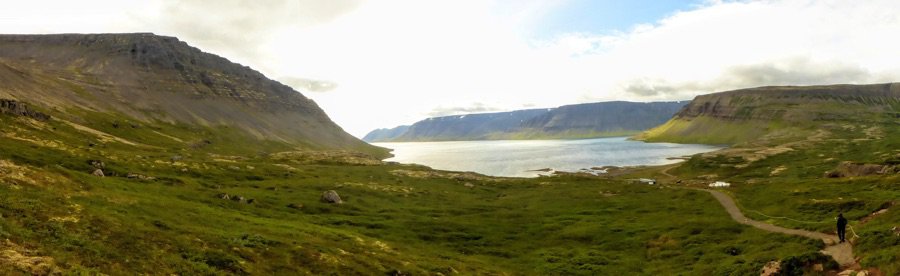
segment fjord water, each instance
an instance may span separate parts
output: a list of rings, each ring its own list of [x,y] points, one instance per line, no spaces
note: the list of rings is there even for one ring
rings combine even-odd
[[[517,140],[483,141],[421,142],[375,143],[376,145],[392,149],[395,156],[385,161],[422,164],[437,169],[459,171],[471,171],[494,176],[532,177],[547,173],[533,170],[549,168],[559,171],[576,171],[588,168],[604,166],[662,165],[677,162],[666,158],[684,156],[716,150],[722,147],[692,144],[651,143],[629,140],[625,137],[606,138],[575,140]]]

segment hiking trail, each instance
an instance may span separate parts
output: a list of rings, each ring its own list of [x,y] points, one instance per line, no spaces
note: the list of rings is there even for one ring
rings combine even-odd
[[[714,196],[736,222],[754,227],[766,231],[807,237],[814,239],[820,239],[826,244],[826,248],[820,251],[824,254],[832,256],[842,267],[852,266],[856,264],[852,250],[852,246],[849,242],[837,243],[838,237],[834,235],[830,235],[818,232],[796,229],[790,229],[750,219],[743,215],[732,198],[726,194],[720,191],[704,189],[698,189],[706,191]]]

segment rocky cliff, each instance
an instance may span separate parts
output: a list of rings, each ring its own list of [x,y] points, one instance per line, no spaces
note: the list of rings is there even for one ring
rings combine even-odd
[[[250,68],[202,51],[174,38],[145,33],[128,34],[0,35],[0,97],[27,102],[44,109],[53,115],[79,122],[86,121],[85,117],[76,115],[80,111],[122,115],[144,123],[156,122],[232,128],[262,140],[280,141],[313,148],[344,149],[379,151],[344,132],[311,100],[289,87],[273,80]]]
[[[409,127],[404,133],[392,139],[384,139],[380,141],[430,141],[475,140],[528,139],[573,139],[631,135],[665,122],[677,111],[683,107],[686,102],[670,102],[640,103],[616,101],[562,106],[557,108],[521,110],[508,112],[459,115],[430,118],[417,122]],[[369,135],[376,135],[384,131],[374,131]]]
[[[763,87],[722,92],[698,96],[675,115],[673,119],[660,126],[641,134],[637,138],[650,141],[691,142],[730,144],[751,141],[772,134],[787,135],[791,133],[802,134],[828,124],[860,125],[895,120],[900,117],[900,83],[887,83],[885,84],[854,85],[792,86]]]

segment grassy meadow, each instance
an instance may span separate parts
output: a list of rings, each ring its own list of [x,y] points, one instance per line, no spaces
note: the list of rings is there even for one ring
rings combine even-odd
[[[740,275],[756,274],[768,261],[814,255],[823,245],[818,241],[770,233],[734,223],[714,199],[704,192],[635,184],[621,180],[574,176],[561,176],[526,179],[487,177],[471,173],[435,171],[421,166],[384,163],[360,153],[304,150],[275,142],[261,142],[231,129],[139,122],[122,116],[85,113],[76,126],[58,119],[45,122],[2,115],[0,145],[0,228],[1,274],[173,274],[196,275],[243,274],[287,275],[300,274],[331,275],[363,274],[424,275],[480,274],[491,275],[564,275],[641,274]],[[322,203],[319,197],[326,190],[336,190],[344,200],[343,204]],[[753,201],[744,201],[743,195],[753,195],[752,190],[738,190],[743,204],[759,208]],[[90,174],[101,166],[105,177]]]

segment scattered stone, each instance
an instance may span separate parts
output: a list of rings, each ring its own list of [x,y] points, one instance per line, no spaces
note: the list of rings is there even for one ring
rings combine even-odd
[[[180,155],[175,155],[170,158],[170,160],[173,162],[178,161],[183,159],[184,158]]]
[[[97,169],[104,169],[105,167],[105,163],[99,160],[87,160],[87,163],[93,167]]]
[[[101,169],[97,169],[92,172],[92,175],[100,177],[104,177],[105,176],[103,170]]]
[[[154,177],[152,177],[140,174],[134,173],[128,173],[126,176],[127,178],[132,179],[136,179],[148,181],[151,181],[157,179]]]
[[[761,272],[760,276],[770,276],[779,275],[781,265],[780,261],[769,261],[763,268]]]
[[[233,196],[232,195],[231,200],[240,202],[244,202],[247,200],[242,196]]]
[[[337,192],[333,190],[329,190],[324,192],[321,197],[321,201],[326,203],[339,204],[343,203],[342,199],[340,197]]]
[[[230,199],[230,196],[226,193],[221,193],[216,196],[221,199],[226,200]]]
[[[474,184],[466,182],[464,185],[465,187],[470,188],[474,188],[475,186]]]
[[[837,274],[837,276],[852,276],[856,274],[856,271],[854,270],[845,270]]]
[[[287,205],[287,207],[292,209],[296,209],[298,210],[303,208],[303,204],[293,203],[291,203]]]
[[[891,229],[894,234],[898,236],[900,236],[900,227],[899,227],[896,226]]]

